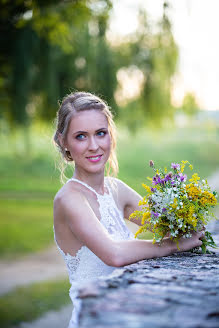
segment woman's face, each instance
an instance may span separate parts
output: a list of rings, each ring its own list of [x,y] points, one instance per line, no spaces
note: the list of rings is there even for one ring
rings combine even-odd
[[[108,128],[108,122],[106,116],[101,111],[95,110],[87,110],[75,113],[70,122],[68,132],[66,138],[65,146],[69,151],[75,163],[75,168],[78,172],[95,173],[104,171],[105,165],[109,157],[111,149],[111,139]]]

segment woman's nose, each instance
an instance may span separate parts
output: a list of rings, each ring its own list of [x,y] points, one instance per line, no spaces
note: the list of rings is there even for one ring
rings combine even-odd
[[[90,139],[89,146],[89,150],[97,150],[99,147],[98,143],[95,137],[93,135]]]

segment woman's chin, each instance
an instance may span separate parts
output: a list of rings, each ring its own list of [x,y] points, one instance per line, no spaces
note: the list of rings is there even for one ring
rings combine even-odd
[[[75,167],[75,170],[78,172],[86,172],[86,174],[96,174],[101,173],[105,171],[105,165],[89,165],[85,167]]]

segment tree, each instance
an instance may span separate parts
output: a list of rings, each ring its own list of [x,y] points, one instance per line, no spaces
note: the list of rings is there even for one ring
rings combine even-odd
[[[143,125],[147,122],[152,122],[156,125],[160,125],[165,117],[171,117],[173,113],[173,107],[171,103],[171,80],[177,68],[178,53],[178,49],[172,34],[170,21],[168,17],[168,5],[165,1],[163,11],[163,16],[156,29],[149,21],[146,12],[141,10],[139,13],[139,25],[137,31],[130,42],[126,46],[122,45],[123,49],[121,51],[125,65],[129,66],[134,65],[144,73],[144,82],[141,87],[140,96],[131,103],[129,103],[123,111],[125,113],[124,116],[129,117],[129,124],[131,128],[137,128],[136,120],[133,116],[142,118],[138,120],[138,126]]]
[[[181,107],[185,114],[191,117],[195,115],[199,110],[200,109],[195,96],[193,93],[189,92],[184,96],[182,107]]]
[[[105,64],[105,68],[110,67],[110,57],[107,53],[109,48],[104,40],[105,26],[106,26],[111,5],[111,1],[108,0],[100,1],[95,0],[91,1],[86,0],[80,1],[44,1],[40,0],[30,1],[25,1],[17,0],[13,2],[5,0],[0,2],[0,23],[1,37],[0,41],[4,50],[1,54],[2,79],[0,81],[1,107],[4,112],[4,114],[13,125],[24,125],[28,124],[29,117],[28,112],[28,105],[36,99],[41,100],[37,102],[38,116],[47,120],[53,118],[57,107],[57,102],[71,87],[80,89],[77,76],[77,62],[78,58],[82,58],[80,44],[87,41],[80,39],[84,37],[90,44],[89,34],[81,33],[84,29],[88,29],[88,22],[96,19],[102,28],[101,33],[97,36],[99,48],[95,55],[95,51],[91,51],[91,61],[86,60],[86,68],[91,67],[91,62],[95,61],[94,56],[98,60],[100,54],[104,55],[108,64]],[[82,77],[87,80],[85,86],[89,87],[88,80],[98,82],[94,77],[94,73],[91,69],[92,74],[88,71]],[[99,81],[98,92],[106,92],[104,88],[107,82]],[[108,96],[112,95],[111,91]]]

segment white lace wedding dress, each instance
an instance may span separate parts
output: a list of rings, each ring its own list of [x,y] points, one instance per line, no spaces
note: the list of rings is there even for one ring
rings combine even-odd
[[[74,308],[72,314],[72,316],[68,328],[74,328],[78,327],[78,319],[80,310],[81,302],[77,297],[78,289],[82,287],[84,283],[87,283],[88,281],[95,280],[99,277],[108,276],[115,268],[107,265],[88,248],[85,246],[81,247],[75,256],[72,256],[63,252],[57,243],[56,238],[55,239],[56,243],[59,250],[63,256],[68,269],[71,286],[69,294],[72,300]],[[104,185],[105,183],[105,188],[108,192],[102,195],[97,193],[94,189],[82,181],[72,178],[67,182],[73,181],[77,182],[88,188],[90,190],[95,193],[99,204],[100,220],[101,223],[114,240],[127,240],[134,239],[134,235],[130,232],[125,223],[123,213],[118,208],[114,200],[111,189],[114,179],[112,178],[105,178]]]

